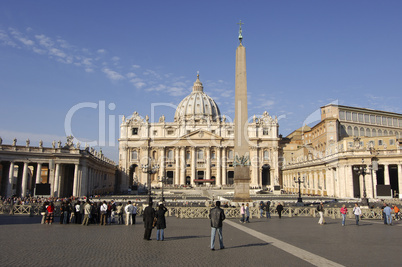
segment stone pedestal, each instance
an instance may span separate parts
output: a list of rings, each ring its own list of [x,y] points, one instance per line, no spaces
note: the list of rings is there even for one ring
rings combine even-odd
[[[236,166],[234,169],[234,195],[233,202],[252,202],[249,191],[250,178],[249,175],[249,167],[247,166]]]

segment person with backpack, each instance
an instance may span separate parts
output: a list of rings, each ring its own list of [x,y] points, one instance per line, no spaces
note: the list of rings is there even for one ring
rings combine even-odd
[[[317,210],[319,214],[320,218],[318,222],[318,224],[322,225],[325,224],[324,213],[324,209],[323,202],[319,202],[321,203],[317,206]]]

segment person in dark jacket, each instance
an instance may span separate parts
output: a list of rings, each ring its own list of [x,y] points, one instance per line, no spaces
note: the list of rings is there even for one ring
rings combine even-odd
[[[144,210],[143,215],[144,229],[145,227],[144,238],[146,240],[151,240],[151,235],[153,226],[153,222],[155,217],[155,211],[152,207],[152,199],[151,201],[150,199],[149,204]]]
[[[281,203],[279,201],[279,203],[276,208],[276,209],[278,213],[279,219],[281,219],[281,214],[283,210],[283,207]]]
[[[223,209],[220,208],[220,201],[216,201],[216,206],[212,209],[210,211],[209,217],[211,221],[211,250],[214,250],[215,242],[216,231],[218,231],[219,241],[220,245],[220,249],[224,249],[223,239],[222,228],[222,223],[224,219],[225,221],[225,215]]]
[[[156,220],[157,235],[156,240],[159,241],[159,240],[162,241],[164,240],[164,229],[166,228],[166,224],[165,213],[167,212],[167,208],[162,204],[164,203],[160,203],[160,204],[157,211],[156,210],[156,214],[157,222]]]

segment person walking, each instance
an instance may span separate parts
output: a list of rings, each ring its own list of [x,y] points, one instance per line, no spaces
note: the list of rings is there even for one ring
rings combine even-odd
[[[265,208],[263,201],[261,201],[259,205],[260,217],[261,218],[263,218],[264,206]]]
[[[39,211],[42,216],[41,224],[45,224],[46,214],[47,206],[48,206],[47,202],[44,202],[43,205],[40,206]]]
[[[152,206],[153,204],[152,199],[151,201],[150,199],[149,204],[144,210],[143,215],[144,229],[145,227],[144,238],[146,240],[151,240],[151,235],[154,224],[153,226],[155,215],[155,211]]]
[[[166,224],[165,213],[167,212],[167,208],[162,204],[164,203],[160,203],[160,204],[157,211],[156,212],[156,216],[157,220],[156,223],[157,233],[156,240],[159,241],[159,240],[162,241],[164,240],[164,229],[166,228]]]
[[[245,223],[245,210],[244,203],[242,203],[242,205],[240,209],[241,220],[240,221],[241,223]]]
[[[107,211],[108,207],[106,201],[103,201],[102,205],[100,207],[100,211],[101,215],[100,220],[100,225],[106,225],[107,223]]]
[[[383,203],[383,205],[381,209],[382,211],[383,220],[384,224],[387,224],[387,218],[385,213],[384,210],[387,205],[386,203]]]
[[[75,218],[75,222],[76,224],[80,224],[81,222],[81,204],[79,200],[74,207]]]
[[[137,205],[135,204],[133,204],[132,215],[132,224],[134,225],[136,222],[137,209]]]
[[[271,202],[268,200],[265,207],[266,211],[266,218],[268,219],[269,218],[270,219],[271,218],[270,207]]]
[[[92,215],[91,212],[92,214],[92,206],[89,201],[90,200],[87,200],[84,206],[84,218],[82,222],[82,225],[88,226],[89,224],[89,220]]]
[[[246,219],[245,221],[246,223],[250,223],[249,218],[250,216],[249,203],[246,203],[245,212]]]
[[[359,221],[361,213],[362,213],[360,207],[359,208],[358,203],[355,203],[355,207],[353,209],[353,214],[355,215],[356,225],[359,225]]]
[[[322,225],[325,224],[324,213],[324,209],[323,202],[319,202],[321,203],[317,206],[317,210],[319,214],[320,218],[318,222],[318,224]]]
[[[128,201],[128,203],[125,207],[126,219],[126,225],[132,225],[132,220],[133,204],[132,206],[131,201]]]
[[[281,203],[279,202],[276,208],[276,209],[278,213],[279,219],[281,219],[281,214],[283,210],[283,207]]]
[[[120,204],[116,207],[116,211],[118,218],[118,224],[124,224],[123,217],[123,208],[122,203],[118,203]]]
[[[346,217],[348,210],[346,207],[345,203],[340,210],[340,212],[342,216],[342,226],[345,226]]]
[[[389,207],[387,203],[385,207],[384,208],[384,212],[383,210],[385,217],[386,215],[386,220],[388,225],[392,225],[392,217],[391,213],[392,211],[390,207]]]
[[[212,251],[215,250],[215,240],[216,232],[218,232],[219,239],[220,249],[224,249],[223,239],[222,226],[222,221],[226,219],[223,209],[220,208],[220,201],[216,201],[216,203],[215,207],[210,210],[209,216],[211,223],[211,247],[210,247]]]
[[[52,224],[54,219],[54,206],[53,202],[50,202],[50,203],[47,207],[46,224]]]

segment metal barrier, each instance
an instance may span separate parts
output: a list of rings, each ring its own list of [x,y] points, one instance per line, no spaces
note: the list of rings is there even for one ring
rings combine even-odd
[[[167,207],[168,211],[166,216],[173,216],[184,219],[191,218],[208,218],[211,207]],[[6,204],[0,204],[0,214],[23,215],[35,216],[40,215],[39,209],[41,204],[18,205]],[[293,217],[317,217],[318,213],[315,207],[288,207],[284,206],[282,213],[282,216]],[[373,219],[382,220],[382,210],[378,208],[373,209],[362,209],[361,219]],[[340,208],[325,208],[323,216],[335,219],[341,218]],[[240,208],[223,208],[227,218],[240,218]],[[250,207],[250,218],[259,218],[260,212],[258,207]],[[55,203],[54,215],[55,217],[60,216],[60,207],[61,203]],[[275,207],[271,207],[270,210],[271,216],[277,216],[278,214]],[[143,214],[143,207],[139,206],[137,210],[137,215],[140,216]],[[348,218],[355,218],[351,209],[348,210]],[[262,215],[266,216],[266,210]]]

